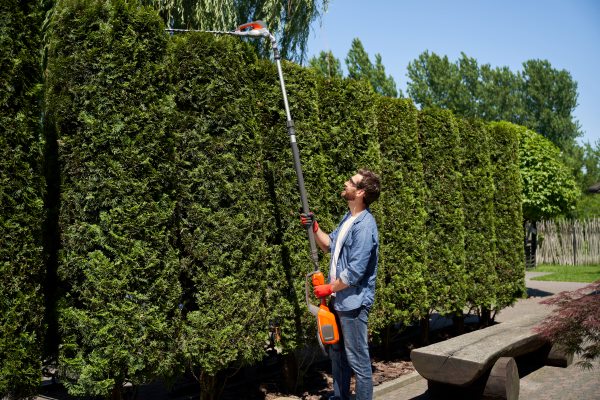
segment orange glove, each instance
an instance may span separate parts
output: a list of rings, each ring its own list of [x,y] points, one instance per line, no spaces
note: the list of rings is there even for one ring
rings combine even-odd
[[[308,212],[310,213],[300,213],[300,220],[303,227],[307,229],[312,225],[313,232],[315,233],[318,231],[319,227],[318,223],[315,218],[315,216],[313,212]]]
[[[319,285],[314,287],[314,293],[317,298],[327,297],[333,293],[332,286],[331,284],[325,284],[323,285]]]

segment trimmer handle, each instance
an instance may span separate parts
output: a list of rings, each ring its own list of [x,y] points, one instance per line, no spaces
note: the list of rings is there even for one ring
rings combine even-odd
[[[312,274],[312,282],[313,288],[317,286],[325,284],[325,279],[323,274],[321,271],[317,271]],[[326,297],[322,297],[321,296],[320,301],[322,305],[326,305]]]

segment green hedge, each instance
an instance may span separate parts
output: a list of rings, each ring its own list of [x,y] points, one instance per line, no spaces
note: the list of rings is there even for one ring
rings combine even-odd
[[[381,174],[383,190],[379,202],[381,212],[379,216],[379,226],[381,246],[377,285],[376,304],[372,313],[371,326],[380,331],[396,323],[407,325],[428,315],[428,306],[425,269],[426,251],[425,232],[424,185],[423,167],[417,127],[418,112],[411,101],[379,97],[376,104],[377,126],[382,163]],[[389,344],[389,330],[383,338]]]
[[[174,129],[176,140],[178,240],[180,244],[180,280],[184,292],[182,345],[184,360],[201,379],[203,391],[211,394],[217,373],[226,368],[259,361],[264,356],[264,345],[267,339],[269,302],[265,300],[268,284],[265,275],[272,263],[272,256],[266,242],[269,225],[268,193],[264,183],[262,134],[254,115],[256,96],[254,81],[257,59],[250,47],[236,39],[228,37],[216,39],[208,34],[193,34],[174,38],[169,56],[169,67],[177,109]]]
[[[462,163],[461,167],[465,236],[465,269],[467,276],[467,301],[470,307],[478,309],[481,314],[490,310],[496,302],[495,293],[498,282],[495,270],[496,256],[495,238],[494,193],[494,185],[490,155],[490,139],[484,123],[478,120],[467,120],[459,119],[458,123],[460,131],[460,146],[462,150]]]
[[[299,197],[277,72],[271,60],[259,60],[249,45],[237,38],[192,34],[171,37],[164,32],[159,16],[132,0],[91,1],[63,0],[56,2],[48,25],[46,103],[43,118],[48,140],[57,144],[57,159],[46,159],[46,169],[57,163],[58,198],[46,208],[61,210],[55,230],[61,234],[58,255],[60,335],[59,369],[72,395],[116,395],[125,381],[138,384],[161,378],[172,378],[190,369],[199,376],[204,396],[213,392],[221,371],[260,361],[269,340],[291,360],[315,342],[316,326],[304,303],[304,277],[312,268],[306,236],[298,222]],[[431,109],[418,112],[411,101],[378,97],[367,83],[346,79],[326,79],[305,68],[284,61],[283,68],[311,206],[324,230],[331,233],[348,208],[340,195],[344,182],[361,167],[371,168],[383,176],[382,196],[371,208],[379,224],[381,244],[376,303],[372,311],[371,329],[388,341],[392,327],[427,317],[431,311],[457,315],[466,306],[498,309],[512,303],[523,290],[520,194],[516,126],[456,120],[450,112]],[[1,248],[4,286],[17,288],[10,298],[41,307],[39,284],[42,274],[41,226],[44,218],[41,192],[38,90],[26,77],[39,77],[34,54],[39,35],[12,41],[2,34],[2,48],[21,49],[18,57],[2,57],[2,73],[17,83],[2,86],[2,150],[6,155],[1,173],[22,178],[2,180],[2,196],[4,236],[19,244]],[[31,386],[39,376],[41,312],[16,313],[17,303],[4,302],[0,351],[22,363],[19,381]],[[26,14],[11,12],[10,27],[29,26]],[[25,336],[16,337],[13,327],[26,320],[34,322]],[[320,255],[320,268],[327,273],[330,255]],[[3,372],[2,391],[10,391],[10,383]],[[56,249],[49,245],[47,259],[57,257]],[[23,65],[37,72],[24,74]],[[27,264],[27,273],[14,270]]]
[[[507,122],[497,122],[489,125],[491,144],[491,157],[495,188],[494,197],[496,249],[496,272],[498,279],[498,283],[496,287],[496,303],[494,309],[499,310],[512,304],[525,293],[525,284],[524,279],[525,273],[524,252],[523,239],[524,241],[522,207],[522,184],[519,169],[519,131],[524,128]]]
[[[427,282],[429,305],[431,311],[435,310],[442,314],[461,314],[465,304],[468,283],[465,268],[465,255],[464,240],[465,236],[461,171],[458,128],[452,113],[446,110],[426,109],[419,114],[419,135],[422,152],[425,187],[426,230],[427,256],[425,278]]]
[[[44,259],[42,249],[42,228],[44,220],[44,182],[42,170],[42,158],[43,142],[40,137],[40,94],[41,72],[39,54],[41,43],[40,27],[43,14],[36,1],[24,1],[6,0],[0,4],[0,235],[0,353],[0,397],[19,398],[32,394],[41,377],[42,333],[44,313],[44,298],[42,289],[44,281]]]
[[[59,356],[60,374],[72,395],[107,395],[120,392],[125,380],[137,384],[177,372],[177,354],[181,289],[178,284],[179,264],[174,231],[175,190],[174,137],[169,128],[174,103],[168,87],[164,59],[167,49],[167,40],[160,18],[152,11],[122,0],[85,2],[74,0],[67,0],[56,3],[49,28],[47,100],[49,120],[53,121],[58,138],[61,180],[60,197],[60,226],[62,238],[58,272],[64,291],[60,306],[61,347]]]

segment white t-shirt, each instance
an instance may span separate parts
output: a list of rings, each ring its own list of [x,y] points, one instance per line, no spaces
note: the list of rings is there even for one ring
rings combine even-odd
[[[343,243],[350,228],[356,219],[364,210],[358,214],[354,216],[349,217],[343,224],[337,237],[335,249],[332,259],[330,270],[330,283],[333,283],[336,279],[336,269],[339,257]]]

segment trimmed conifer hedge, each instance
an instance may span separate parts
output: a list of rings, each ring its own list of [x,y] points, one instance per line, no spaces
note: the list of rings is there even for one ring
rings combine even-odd
[[[382,163],[381,169],[382,193],[379,202],[380,239],[381,243],[376,302],[370,322],[374,330],[381,331],[393,324],[400,323],[407,325],[428,315],[426,279],[425,275],[426,259],[424,192],[424,181],[422,160],[417,127],[418,112],[410,100],[378,97],[376,105],[377,127]],[[389,332],[384,333],[385,344],[389,344]]]
[[[175,203],[174,137],[169,125],[174,107],[164,63],[168,42],[160,19],[153,11],[141,7],[134,1],[119,0],[82,2],[75,0],[63,0],[55,5],[49,27],[47,100],[48,118],[54,124],[58,140],[61,179],[59,220],[62,238],[58,272],[64,291],[60,305],[61,345],[59,359],[61,374],[72,395],[117,395],[126,381],[139,385],[160,376],[169,376],[178,371],[179,304],[181,295],[178,254],[175,246],[174,217]]]
[[[41,43],[40,29],[43,13],[36,1],[5,0],[0,5],[0,239],[0,398],[22,398],[33,394],[41,378],[41,367],[44,309],[43,285],[44,281],[44,260],[42,248],[42,228],[44,221],[44,182],[42,168],[42,156],[43,144],[40,126],[40,106],[41,72],[39,54]]]
[[[466,302],[467,284],[465,265],[463,196],[462,191],[458,127],[451,111],[435,109],[424,109],[419,116],[419,135],[422,153],[425,187],[426,231],[427,255],[425,278],[427,282],[429,308],[443,314],[461,314]]]
[[[497,285],[497,278],[495,268],[496,261],[494,200],[494,185],[490,155],[490,139],[485,124],[479,120],[469,120],[457,119],[460,132],[460,146],[462,150],[462,162],[461,166],[465,237],[465,269],[467,276],[467,301],[470,307],[479,310],[480,315],[487,316],[488,312],[496,302],[495,294]]]
[[[46,106],[42,114],[38,102],[40,76],[35,57],[40,34],[16,28],[36,26],[29,3],[11,1],[1,8],[13,36],[2,35],[1,120],[3,236],[10,245],[1,247],[4,289],[1,322],[0,355],[13,363],[2,364],[1,393],[24,393],[39,377],[41,312],[21,305],[42,306],[39,285],[43,275],[40,225],[44,217],[40,168],[40,113],[48,141],[57,144],[57,159],[46,159],[46,170],[56,164],[57,199],[46,208],[60,210],[56,232],[61,234],[58,255],[61,375],[73,395],[117,395],[125,381],[138,384],[192,370],[199,378],[205,396],[215,391],[220,371],[260,361],[268,344],[292,359],[314,343],[317,325],[304,304],[304,278],[312,269],[307,240],[298,220],[299,197],[276,66],[269,60],[259,60],[250,46],[237,38],[193,34],[169,37],[156,13],[131,0],[56,1],[48,24]],[[340,195],[344,182],[362,166],[382,174],[382,198],[371,207],[379,225],[381,246],[376,301],[371,318],[371,329],[387,340],[392,326],[426,318],[430,311],[458,315],[467,303],[482,310],[510,305],[524,290],[517,126],[499,123],[487,127],[479,121],[458,121],[447,111],[430,109],[418,112],[411,101],[379,97],[366,82],[318,77],[312,70],[287,62],[282,63],[311,207],[324,231],[331,232],[348,209]],[[320,255],[320,267],[327,275],[330,255]],[[20,371],[16,381],[7,375],[8,368]],[[48,245],[49,259],[57,256],[55,247]],[[14,328],[30,322],[20,335]]]
[[[264,183],[262,133],[255,116],[255,102],[260,99],[255,90],[256,56],[250,47],[237,39],[228,37],[217,38],[208,34],[191,34],[174,38],[169,56],[169,67],[177,109],[174,127],[177,171],[177,212],[176,216],[180,257],[180,279],[184,294],[182,306],[183,319],[182,346],[184,360],[200,379],[202,390],[208,395],[215,394],[216,374],[224,369],[252,363],[262,359],[268,331],[268,315],[267,286],[272,287],[278,282],[270,282],[265,278],[272,263],[271,252],[266,243],[269,226],[268,192]]]
[[[525,269],[523,240],[522,193],[522,183],[519,168],[519,130],[525,128],[506,122],[496,122],[489,125],[491,144],[491,156],[493,175],[495,187],[494,198],[496,249],[496,271],[498,282],[496,289],[496,303],[493,310],[499,310],[512,304],[525,293]]]

